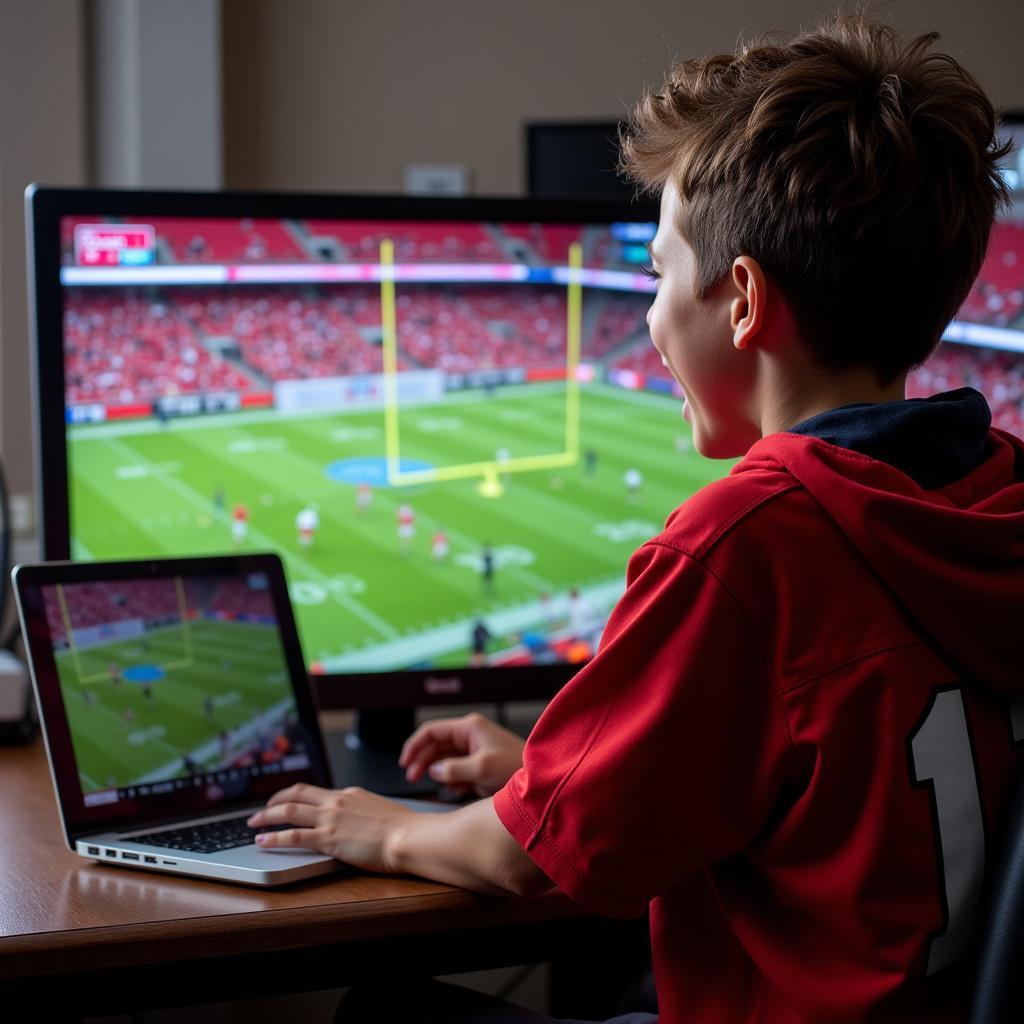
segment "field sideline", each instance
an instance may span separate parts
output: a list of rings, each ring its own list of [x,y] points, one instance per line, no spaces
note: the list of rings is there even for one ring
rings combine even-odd
[[[701,485],[726,473],[730,464],[701,459],[692,450],[678,399],[591,384],[581,387],[581,450],[597,453],[593,473],[582,462],[568,469],[508,474],[501,498],[483,498],[474,479],[374,490],[372,506],[364,515],[355,510],[355,484],[343,480],[346,461],[384,457],[384,417],[381,409],[335,414],[283,414],[265,411],[176,420],[163,425],[150,421],[75,426],[69,432],[73,556],[91,558],[214,553],[233,550],[229,510],[240,501],[250,510],[250,533],[240,550],[277,550],[285,560],[307,660],[323,662],[328,668],[401,668],[465,649],[472,620],[498,615],[520,627],[539,617],[538,595],[549,592],[558,611],[570,586],[608,600],[632,550],[659,529],[670,510]],[[400,410],[401,456],[440,467],[493,458],[501,448],[515,457],[563,450],[565,429],[564,384],[540,384],[452,394],[439,403]],[[313,546],[303,551],[297,541],[294,516],[310,501],[319,507],[321,526]],[[416,534],[409,554],[399,551],[395,511],[405,502],[416,511]],[[493,547],[497,564],[493,590],[484,586],[479,567],[483,544]],[[449,536],[450,554],[439,564],[431,558],[430,536],[440,527]],[[622,476],[630,466],[644,475],[638,495],[627,495]]]

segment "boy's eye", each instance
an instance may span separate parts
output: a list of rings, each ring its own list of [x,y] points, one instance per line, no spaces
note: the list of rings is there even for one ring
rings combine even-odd
[[[659,281],[661,275],[651,267],[642,267],[641,270],[644,276],[653,281]]]

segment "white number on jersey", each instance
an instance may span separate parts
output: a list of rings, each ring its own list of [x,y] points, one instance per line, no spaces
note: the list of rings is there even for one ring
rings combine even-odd
[[[914,782],[932,784],[946,919],[944,929],[931,939],[926,973],[930,975],[966,957],[972,950],[977,929],[985,867],[985,841],[983,815],[977,777],[977,769],[968,728],[962,688],[937,690],[910,740]],[[1014,743],[1024,740],[1024,698],[1017,698],[1010,703],[1012,734]]]

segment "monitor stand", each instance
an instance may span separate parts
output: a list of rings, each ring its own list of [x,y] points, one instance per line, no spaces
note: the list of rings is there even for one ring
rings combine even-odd
[[[408,782],[398,760],[403,744],[415,729],[415,710],[408,708],[396,710],[364,710],[356,713],[350,731],[326,730],[324,739],[334,784],[339,787],[356,786],[386,795],[403,796],[437,793],[437,784],[427,777],[415,783]]]

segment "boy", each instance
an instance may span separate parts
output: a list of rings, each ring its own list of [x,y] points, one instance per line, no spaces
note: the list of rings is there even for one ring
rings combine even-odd
[[[682,389],[696,449],[710,457],[745,456],[729,476],[688,499],[629,563],[627,591],[608,622],[598,654],[552,701],[525,745],[477,716],[425,725],[408,741],[401,760],[409,772],[495,794],[447,816],[417,816],[363,791],[286,790],[254,822],[294,826],[264,837],[263,846],[312,846],[374,871],[409,871],[486,892],[534,893],[554,883],[593,912],[635,916],[649,904],[661,1022],[955,1021],[966,1018],[972,946],[985,866],[1022,755],[1013,749],[1012,700],[1024,690],[1015,628],[1024,600],[1024,442],[990,427],[986,401],[971,389],[914,401],[902,400],[906,372],[931,352],[977,275],[1003,187],[996,165],[994,111],[975,80],[951,58],[929,53],[934,35],[903,45],[891,30],[855,15],[781,43],[678,65],[662,92],[642,100],[624,144],[625,164],[638,181],[662,192],[661,220],[651,252],[659,289],[648,316],[653,343]]]

